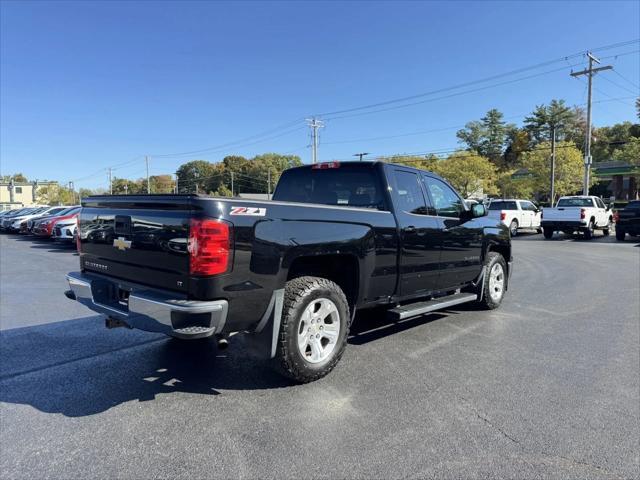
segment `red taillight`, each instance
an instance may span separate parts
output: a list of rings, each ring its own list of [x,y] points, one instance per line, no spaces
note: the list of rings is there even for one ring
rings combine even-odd
[[[506,219],[506,212],[501,212],[500,216],[500,220],[503,221]]]
[[[220,220],[206,219],[191,219],[188,248],[190,255],[190,273],[193,275],[205,276],[218,274],[226,272],[228,268],[230,252],[230,226],[225,222]]]
[[[333,162],[318,163],[313,165],[311,169],[328,169],[339,168],[340,166],[340,162],[333,161]]]
[[[618,212],[614,212],[613,217],[614,222],[617,223],[619,222],[619,214]]]
[[[585,219],[585,213],[586,215],[585,209],[581,209],[580,212],[580,217],[581,219]]]

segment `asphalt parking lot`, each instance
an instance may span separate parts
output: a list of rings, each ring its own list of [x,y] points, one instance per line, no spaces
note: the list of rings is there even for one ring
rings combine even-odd
[[[238,335],[228,350],[218,352],[211,344],[186,344],[157,335],[123,329],[105,330],[102,318],[63,296],[65,272],[77,269],[75,249],[15,236],[0,236],[0,269],[0,478],[433,478],[638,478],[640,433],[640,245],[628,239],[623,243],[599,235],[591,242],[561,237],[545,242],[540,235],[522,235],[513,241],[515,267],[510,290],[500,310],[485,312],[468,307],[425,316],[393,326],[372,314],[358,316],[346,355],[333,373],[312,385],[291,385],[270,370],[266,364],[248,356]]]

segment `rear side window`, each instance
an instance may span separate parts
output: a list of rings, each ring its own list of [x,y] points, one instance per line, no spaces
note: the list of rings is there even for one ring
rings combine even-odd
[[[285,171],[279,181],[272,200],[332,205],[371,208],[386,210],[379,179],[375,171],[370,168],[342,166],[336,168],[315,169],[309,168],[298,168]]]
[[[515,201],[492,201],[489,206],[489,210],[518,210],[517,206]]]
[[[529,211],[535,211],[538,209],[537,208],[532,202],[526,201],[521,201],[520,203],[522,210]]]
[[[413,214],[428,214],[426,202],[419,179],[419,177],[416,173],[400,170],[395,170],[396,190],[396,199],[399,209],[405,212]]]
[[[591,198],[576,198],[571,197],[567,198],[563,198],[558,201],[557,207],[593,207],[593,202]]]

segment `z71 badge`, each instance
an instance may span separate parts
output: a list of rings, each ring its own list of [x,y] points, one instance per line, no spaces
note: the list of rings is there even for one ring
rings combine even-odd
[[[236,207],[232,206],[230,211],[230,215],[258,216],[266,216],[266,208],[250,207]]]

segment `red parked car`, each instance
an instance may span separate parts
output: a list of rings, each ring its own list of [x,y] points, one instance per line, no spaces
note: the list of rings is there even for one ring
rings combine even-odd
[[[55,223],[61,220],[65,220],[75,218],[77,217],[82,207],[77,207],[73,209],[68,211],[64,215],[58,216],[53,216],[47,217],[34,224],[32,231],[32,233],[38,236],[45,237],[50,237]]]

